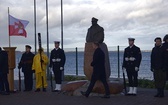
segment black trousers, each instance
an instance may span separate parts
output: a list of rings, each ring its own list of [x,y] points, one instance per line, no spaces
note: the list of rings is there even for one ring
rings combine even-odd
[[[32,90],[33,86],[33,74],[30,70],[30,72],[23,72],[24,74],[24,78],[25,90]]]
[[[54,75],[56,84],[61,84],[62,82],[62,71],[60,70],[53,70]]]
[[[4,91],[9,92],[10,90],[9,89],[9,85],[8,80],[7,73],[0,73],[0,91]]]
[[[103,83],[105,90],[106,93],[104,94],[109,95],[110,95],[110,92],[108,84],[106,78],[106,76],[101,76],[97,77],[94,75],[93,74],[88,88],[86,92],[86,93],[88,96],[91,92],[97,80],[99,80]]]
[[[138,72],[134,70],[127,70],[127,74],[129,83],[129,87],[137,87],[138,85]]]
[[[165,71],[159,70],[154,70],[154,77],[155,83],[155,87],[158,88],[162,89],[163,87],[163,90],[166,84],[166,75],[167,75]]]

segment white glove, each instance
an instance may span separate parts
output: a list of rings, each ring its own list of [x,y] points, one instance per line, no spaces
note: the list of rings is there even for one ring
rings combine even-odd
[[[57,57],[56,62],[60,62],[61,60],[62,59],[58,58]]]
[[[130,57],[129,60],[131,61],[135,61],[135,58],[134,57]]]
[[[56,59],[52,59],[52,62],[56,62]]]
[[[127,57],[125,57],[125,61],[129,61],[129,58]]]
[[[126,69],[124,66],[122,69],[125,74]]]
[[[137,67],[135,67],[135,71],[139,71],[139,68]]]
[[[52,68],[49,68],[49,72],[52,73],[53,72]]]
[[[63,67],[60,67],[61,72],[63,69]]]

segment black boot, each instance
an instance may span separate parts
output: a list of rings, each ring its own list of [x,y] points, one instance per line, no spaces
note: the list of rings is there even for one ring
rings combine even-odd
[[[40,88],[38,88],[34,91],[36,92],[40,92]]]
[[[85,92],[81,91],[81,94],[86,97],[90,96]]]
[[[157,94],[153,97],[159,97],[160,95],[160,90],[161,89],[157,88]]]
[[[4,95],[10,95],[10,92],[7,92],[5,91],[0,94]]]
[[[46,88],[43,88],[43,92],[46,92]]]
[[[100,98],[110,98],[110,95],[105,95]]]

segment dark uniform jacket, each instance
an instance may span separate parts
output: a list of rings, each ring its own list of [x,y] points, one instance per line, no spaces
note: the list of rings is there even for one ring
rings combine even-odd
[[[51,51],[50,60],[50,65],[48,66],[53,67],[53,70],[60,70],[60,67],[64,67],[66,59],[65,55],[64,50],[63,50],[59,48],[57,49],[58,50],[54,49]],[[52,59],[60,59],[60,61],[53,62]]]
[[[123,63],[123,67],[127,69],[128,70],[135,70],[135,67],[138,67],[139,68],[141,61],[142,57],[141,53],[140,48],[134,45],[130,48],[130,46],[126,48],[124,52]],[[134,58],[136,60],[131,60],[131,58]]]
[[[163,57],[164,55],[163,68],[164,70],[168,71],[168,42],[167,42],[163,44]]]
[[[152,49],[151,56],[151,69],[158,70],[162,70],[163,68],[163,57],[164,59],[163,53],[163,49],[162,45],[160,46],[156,46]]]
[[[9,72],[8,63],[8,55],[6,51],[2,51],[1,49],[0,54],[0,73],[4,73],[4,74]]]
[[[94,53],[93,57],[93,61],[92,61],[91,65],[93,68],[93,72],[92,76],[94,76],[94,78],[100,78],[101,75],[101,77],[104,76],[105,77],[106,76],[105,69],[105,55],[103,51],[99,48],[97,48]]]
[[[32,69],[33,59],[35,55],[31,52],[27,53],[26,52],[24,53],[23,54],[20,61],[19,66],[18,68],[22,68],[22,72],[32,72]]]

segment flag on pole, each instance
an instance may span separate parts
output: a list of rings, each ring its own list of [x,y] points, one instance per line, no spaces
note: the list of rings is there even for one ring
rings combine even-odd
[[[27,33],[25,29],[29,22],[30,21],[18,19],[10,15],[9,16],[9,36],[22,36],[27,37]]]

